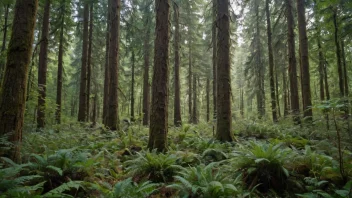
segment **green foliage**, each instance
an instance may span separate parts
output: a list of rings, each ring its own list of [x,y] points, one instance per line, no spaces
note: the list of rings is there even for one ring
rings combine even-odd
[[[292,150],[288,148],[281,148],[280,144],[276,145],[257,142],[250,142],[249,148],[245,147],[238,151],[234,151],[233,154],[234,158],[232,158],[233,164],[239,170],[243,171],[244,180],[247,184],[250,189],[258,185],[259,184],[258,189],[262,191],[266,192],[271,188],[279,191],[284,189],[286,181],[289,175],[288,170],[284,167],[285,163],[292,155]]]
[[[183,168],[182,169],[175,178],[177,182],[168,186],[170,188],[178,190],[180,197],[202,197],[206,198],[217,197],[231,197],[240,195],[242,192],[238,187],[240,183],[241,175],[234,180],[224,173],[219,170],[219,163],[214,162],[207,165],[208,166],[200,165],[195,167]]]
[[[147,197],[156,192],[159,185],[159,184],[152,183],[149,181],[143,182],[145,183],[140,184],[133,182],[131,177],[129,178],[124,180],[117,183],[114,187],[112,192],[109,197],[114,198],[134,198]]]
[[[181,166],[176,165],[177,156],[173,154],[169,154],[157,153],[155,150],[151,152],[147,151],[142,153],[137,153],[137,157],[134,159],[126,161],[124,165],[128,174],[134,177],[144,178],[145,177],[150,180],[154,182],[164,182],[171,181],[176,172]]]

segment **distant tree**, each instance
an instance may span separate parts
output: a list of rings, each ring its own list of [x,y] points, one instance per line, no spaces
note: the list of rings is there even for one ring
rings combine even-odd
[[[45,105],[46,95],[47,77],[48,55],[49,31],[50,8],[50,4],[51,4],[50,0],[46,0],[45,3],[41,36],[40,47],[39,61],[38,76],[38,89],[39,93],[38,98],[37,122],[37,130],[44,128],[45,124]]]
[[[179,7],[176,2],[173,3],[174,13],[174,21],[175,25],[174,38],[174,53],[175,57],[174,72],[174,86],[175,91],[174,108],[174,125],[177,126],[181,126],[182,122],[181,118],[180,91],[180,57],[179,53],[180,47],[180,38],[179,11]]]

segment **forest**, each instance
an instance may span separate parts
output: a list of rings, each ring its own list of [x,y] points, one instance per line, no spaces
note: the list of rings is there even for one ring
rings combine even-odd
[[[0,198],[108,197],[113,198],[162,198],[166,197],[203,198],[259,198],[263,197],[304,198],[352,198],[352,99],[349,94],[352,76],[352,0],[0,0]]]

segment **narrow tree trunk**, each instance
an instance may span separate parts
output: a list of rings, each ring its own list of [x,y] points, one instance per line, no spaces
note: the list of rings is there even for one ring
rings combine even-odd
[[[240,89],[240,113],[242,118],[244,118],[244,91],[242,87]]]
[[[217,16],[217,5],[216,0],[212,0],[212,7],[213,5],[212,14],[213,21],[212,28],[212,42],[213,54],[212,58],[213,70],[213,118],[216,119],[217,97],[217,55],[217,30],[216,26]]]
[[[311,93],[310,82],[309,59],[308,42],[307,32],[306,28],[306,24],[305,9],[304,0],[297,0],[298,22],[300,50],[299,50],[301,54],[302,74],[302,97],[304,102],[303,103],[304,118],[308,119],[310,122],[312,119],[313,114],[312,109]]]
[[[231,126],[232,126],[231,103],[231,93],[230,60],[230,25],[229,4],[229,0],[225,0],[221,1],[218,1],[218,18],[217,22],[218,32],[217,38],[219,48],[217,54],[217,114],[217,118],[216,139],[222,141],[232,141],[234,139]]]
[[[89,20],[89,40],[88,49],[87,68],[87,102],[86,100],[87,106],[87,114],[86,121],[89,122],[90,118],[90,103],[91,85],[91,81],[92,59],[92,54],[93,36],[93,21],[94,17],[93,12],[93,3],[94,2],[90,3]]]
[[[206,81],[206,122],[209,122],[210,120],[210,75],[208,74]]]
[[[89,23],[89,3],[85,1],[84,5],[84,9],[83,28],[83,39],[82,56],[82,60],[80,86],[79,104],[78,121],[80,122],[84,122],[86,121],[87,113],[87,71],[88,51],[88,42],[89,27],[88,29]]]
[[[46,88],[47,71],[48,53],[49,26],[50,8],[50,0],[46,0],[45,5],[43,19],[42,34],[40,48],[39,60],[38,77],[38,93],[39,91],[38,100],[37,121],[37,130],[44,128],[45,124],[45,110]]]
[[[144,126],[148,126],[150,113],[149,114],[150,104],[150,94],[149,77],[150,47],[149,41],[150,39],[150,24],[151,20],[149,16],[149,7],[147,7],[145,13],[146,21],[144,26],[146,30],[146,33],[144,41],[144,68],[143,87],[143,124]]]
[[[61,14],[62,19],[61,17],[60,37],[59,46],[58,59],[58,63],[57,82],[57,89],[56,104],[57,106],[55,115],[56,121],[57,124],[61,124],[61,118],[62,100],[62,96],[63,76],[63,53],[64,47],[63,49],[64,35],[64,29],[65,9],[65,5],[62,6],[64,6]]]
[[[283,67],[283,92],[284,108],[284,117],[286,118],[289,114],[288,96],[287,83],[287,72],[285,67]]]
[[[131,59],[132,65],[131,86],[131,121],[134,121],[135,117],[134,110],[135,112],[134,108],[135,98],[134,93],[135,77],[135,56],[134,49],[132,49],[132,54]]]
[[[269,71],[270,91],[271,100],[272,112],[272,117],[274,122],[278,122],[277,115],[276,103],[275,86],[274,67],[274,61],[273,54],[272,41],[271,22],[270,16],[269,3],[270,0],[266,0],[265,4],[266,4],[265,8],[266,12],[267,24],[267,34],[268,42],[269,62]]]
[[[174,40],[174,49],[175,57],[174,76],[175,90],[174,109],[174,125],[178,127],[182,125],[181,115],[180,96],[180,61],[179,50],[180,46],[179,45],[180,41],[179,24],[179,10],[178,5],[174,2],[173,6],[174,10],[175,29]]]
[[[189,121],[191,124],[192,120],[192,54],[191,45],[191,41],[189,41],[189,55],[188,72],[188,95],[189,101],[188,99],[189,116]]]
[[[348,74],[347,65],[346,61],[345,46],[344,41],[345,40],[341,39],[341,44],[342,60],[343,65],[344,81],[344,87],[345,95],[346,97],[349,95],[349,91]]]
[[[297,65],[295,53],[294,25],[294,21],[292,4],[292,0],[285,0],[286,4],[287,17],[288,35],[288,47],[289,65],[289,69],[290,93],[290,98],[291,110],[293,115],[293,119],[296,125],[300,123],[300,118],[299,113],[300,115],[299,102],[298,86],[297,79]]]
[[[319,56],[319,80],[320,96],[320,100],[323,101],[325,100],[324,81],[324,59],[323,50],[321,45],[320,34],[320,30],[318,30],[317,35],[318,52]]]
[[[108,14],[107,19],[106,38],[106,43],[105,62],[105,66],[104,71],[105,69],[104,76],[104,88],[103,107],[103,115],[102,122],[105,126],[107,123],[107,116],[108,108],[109,88],[110,81],[109,74],[109,52],[110,34],[110,12],[109,5],[111,4],[110,0],[108,0]]]
[[[107,127],[113,130],[119,130],[118,103],[118,72],[119,60],[118,62],[119,56],[119,47],[120,15],[120,0],[111,0],[111,4],[109,5],[109,9],[111,13],[110,33],[109,56],[109,71],[110,75],[109,94],[109,103],[108,101],[109,107],[107,117]]]
[[[94,128],[96,126],[97,120],[97,110],[98,96],[98,92],[96,87],[95,89],[94,98],[93,105],[92,120],[92,127]]]
[[[159,151],[165,151],[167,148],[168,118],[168,91],[169,71],[168,73],[169,65],[169,51],[170,15],[170,0],[155,0],[156,14],[156,25],[155,32],[156,36],[155,40],[154,61],[154,70],[152,88],[152,101],[151,105],[150,126],[150,134],[149,139],[148,146],[149,150],[156,149]]]
[[[193,76],[193,91],[192,89],[193,93],[193,105],[192,118],[192,122],[193,124],[197,124],[198,123],[197,110],[197,77],[194,73]]]
[[[2,136],[8,133],[11,133],[8,140],[13,143],[14,147],[5,155],[2,155],[10,158],[16,162],[20,162],[20,151],[22,139],[22,132],[26,99],[26,85],[28,77],[28,71],[32,48],[35,23],[36,19],[35,20],[38,4],[38,0],[16,0],[15,9],[12,31],[12,35],[9,43],[7,55],[7,60],[2,89],[1,88],[0,107],[0,135]]]

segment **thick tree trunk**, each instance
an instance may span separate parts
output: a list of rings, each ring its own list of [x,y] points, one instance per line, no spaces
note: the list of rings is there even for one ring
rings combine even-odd
[[[121,4],[120,0],[111,0],[111,4],[109,5],[110,15],[111,13],[110,33],[109,56],[109,71],[110,75],[109,94],[109,99],[108,103],[109,105],[107,117],[107,127],[113,130],[119,130],[118,103],[118,81],[119,51],[119,46],[120,16],[120,12]]]
[[[212,7],[213,5],[212,14],[213,21],[212,28],[212,42],[213,54],[212,58],[213,74],[213,119],[216,119],[217,115],[216,117],[217,99],[217,57],[217,30],[216,26],[217,16],[217,5],[216,0],[212,0]]]
[[[8,133],[11,133],[8,140],[14,144],[14,147],[5,155],[17,162],[20,162],[20,150],[22,139],[22,132],[26,99],[26,87],[28,76],[28,70],[30,62],[32,48],[36,14],[38,5],[38,0],[17,0],[15,6],[14,21],[13,19],[12,33],[8,48],[7,56],[7,60],[0,100],[0,135],[2,136]]]
[[[285,0],[286,4],[287,17],[288,37],[287,35],[288,41],[287,40],[288,46],[289,68],[289,70],[288,68],[290,87],[290,98],[291,110],[293,115],[293,119],[296,124],[300,124],[300,118],[299,113],[300,115],[299,102],[298,86],[297,77],[297,65],[295,53],[295,48],[294,21],[292,4],[292,0]]]
[[[6,48],[7,34],[8,22],[9,10],[10,4],[6,4],[8,5],[5,5],[4,22],[3,33],[3,40],[1,49],[0,54],[1,55],[5,52]],[[2,79],[4,70],[5,62],[5,58],[4,60],[0,60],[0,86],[1,88]]]
[[[174,39],[174,49],[175,57],[174,76],[175,90],[174,109],[174,125],[178,127],[182,125],[181,114],[180,95],[180,58],[179,54],[180,44],[179,21],[179,10],[178,6],[175,2],[173,5],[174,11],[175,30]]]
[[[277,115],[276,103],[275,86],[274,67],[273,49],[272,44],[272,40],[271,23],[269,5],[269,1],[271,0],[266,0],[265,4],[266,4],[265,8],[266,12],[267,26],[267,34],[268,42],[269,62],[269,71],[270,91],[271,100],[272,112],[272,117],[274,122],[278,122]]]
[[[151,20],[149,16],[149,7],[147,7],[145,13],[146,21],[144,26],[146,30],[146,33],[144,41],[144,68],[143,87],[143,124],[144,126],[148,126],[150,113],[149,114],[150,104],[150,94],[149,75],[150,55],[150,46],[149,42],[150,38],[150,29],[151,23],[150,25]]]
[[[217,118],[216,139],[222,141],[232,141],[234,139],[231,126],[232,126],[231,103],[231,93],[230,60],[230,25],[229,4],[229,0],[224,0],[222,1],[218,1],[218,18],[217,22],[218,32],[217,39],[218,37],[217,68]]]
[[[159,151],[165,151],[167,148],[168,118],[168,89],[169,73],[168,69],[169,65],[169,52],[170,14],[170,8],[171,4],[170,0],[155,0],[156,16],[156,25],[155,32],[156,36],[155,40],[154,61],[154,70],[152,88],[152,99],[150,121],[150,134],[149,139],[148,146],[149,150],[156,149]]]
[[[93,12],[93,3],[94,2],[90,3],[89,20],[89,40],[88,49],[87,68],[87,99],[86,104],[87,102],[87,114],[86,121],[89,122],[90,118],[90,103],[91,85],[91,81],[92,59],[92,54],[93,36],[93,21],[94,17]]]
[[[63,5],[63,10],[61,14],[62,19],[61,17],[60,37],[59,46],[58,59],[58,63],[57,82],[57,90],[56,103],[57,107],[55,115],[56,123],[59,124],[61,123],[61,117],[62,101],[62,97],[63,77],[63,53],[64,47],[63,49],[64,35],[64,29],[65,9],[65,5]]]
[[[310,80],[309,61],[308,40],[306,27],[306,23],[305,10],[304,0],[297,0],[298,22],[299,35],[300,51],[301,56],[302,72],[302,97],[304,102],[303,103],[304,118],[308,119],[310,122],[313,118],[311,117],[313,116],[312,107],[311,95]]]
[[[339,33],[337,17],[337,11],[338,10],[334,9],[333,17],[334,27],[334,38],[336,50],[336,54],[337,66],[338,70],[339,82],[340,95],[342,98],[345,94],[344,79],[343,68],[341,58],[341,50],[339,40]]]
[[[89,27],[88,29],[89,23],[89,3],[85,1],[84,5],[84,9],[83,28],[83,39],[82,56],[82,60],[80,86],[79,104],[78,121],[80,122],[84,122],[86,121],[87,113],[87,71],[88,51],[88,42]]]
[[[109,75],[109,52],[110,34],[110,12],[109,5],[111,4],[110,1],[112,0],[108,0],[108,13],[107,20],[106,39],[106,51],[105,55],[104,82],[104,88],[103,107],[103,115],[102,122],[105,126],[106,125],[107,115],[108,110],[109,92],[109,82],[110,84]]]
[[[43,18],[42,33],[40,48],[39,60],[38,77],[38,93],[39,91],[38,100],[37,121],[37,130],[44,128],[45,124],[45,110],[46,88],[47,71],[48,55],[48,51],[49,29],[50,7],[50,0],[46,0],[45,5]]]

